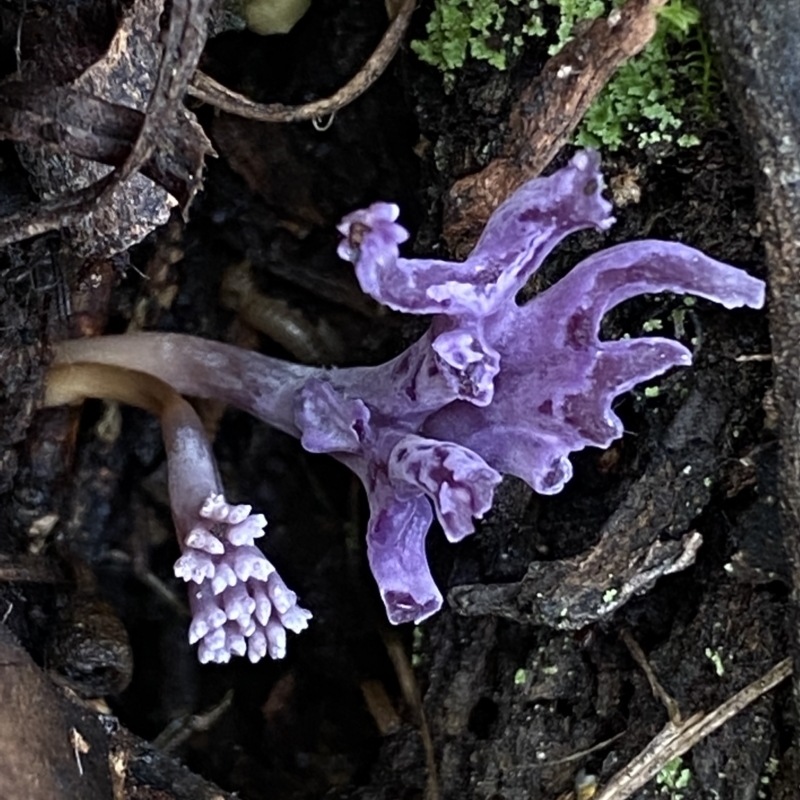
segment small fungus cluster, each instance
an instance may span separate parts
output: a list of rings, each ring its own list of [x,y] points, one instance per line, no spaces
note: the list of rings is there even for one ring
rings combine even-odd
[[[399,356],[379,366],[329,369],[293,364],[217,342],[179,334],[147,333],[69,341],[60,344],[50,379],[48,403],[67,402],[83,396],[111,396],[108,390],[83,377],[87,368],[120,370],[129,376],[145,374],[159,389],[160,402],[126,393],[115,380],[118,398],[148,408],[161,416],[169,464],[170,497],[182,553],[174,571],[190,584],[190,640],[200,642],[199,659],[221,663],[236,655],[283,657],[286,631],[305,629],[309,615],[253,542],[263,534],[264,518],[225,501],[209,443],[184,395],[223,400],[300,439],[306,451],[329,454],[353,470],[365,485],[370,511],[367,538],[368,559],[391,623],[420,622],[440,609],[444,600],[428,568],[424,542],[435,515],[449,541],[461,541],[489,509],[502,474],[517,475],[541,494],[559,493],[573,473],[568,455],[587,446],[605,448],[624,431],[611,403],[618,395],[674,366],[691,364],[691,352],[679,342],[657,336],[612,342],[598,339],[602,315],[621,302],[638,294],[667,291],[697,295],[730,308],[763,305],[764,283],[682,244],[644,239],[610,248],[586,258],[563,279],[522,306],[515,296],[552,250],[568,234],[588,227],[605,230],[613,223],[596,152],[582,151],[563,170],[526,183],[494,212],[474,250],[464,262],[401,258],[397,247],[408,238],[394,205],[381,202],[346,216],[341,225],[340,257],[353,263],[362,288],[382,304],[407,313],[432,315],[428,331]]]

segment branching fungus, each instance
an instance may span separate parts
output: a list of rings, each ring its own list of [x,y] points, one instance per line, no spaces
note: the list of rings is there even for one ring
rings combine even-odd
[[[174,574],[188,583],[192,620],[189,631],[189,643],[199,643],[198,655],[201,662],[225,663],[234,655],[247,655],[254,664],[268,653],[271,658],[282,658],[286,651],[286,629],[296,632],[306,629],[311,613],[297,605],[297,595],[288,589],[272,565],[253,542],[264,535],[266,520],[262,514],[252,514],[250,505],[230,505],[225,500],[211,446],[201,422],[191,405],[170,387],[153,376],[118,367],[89,363],[53,367],[49,374],[45,402],[48,406],[79,402],[89,397],[100,397],[141,407],[160,418],[168,465],[170,505],[182,554],[175,564]]]
[[[555,285],[520,307],[514,297],[551,251],[570,232],[589,227],[605,230],[613,223],[610,204],[602,198],[603,181],[596,152],[578,152],[568,166],[549,177],[528,182],[495,211],[471,255],[463,262],[401,258],[397,247],[409,236],[397,222],[398,207],[381,202],[347,216],[338,228],[344,236],[338,254],[354,264],[362,288],[380,302],[403,312],[433,315],[424,337],[388,363],[370,368],[324,369],[291,364],[227,345],[183,335],[151,333],[64,342],[57,350],[57,364],[86,362],[132,369],[156,377],[178,394],[215,398],[243,409],[299,439],[307,451],[330,454],[353,470],[365,485],[371,512],[367,534],[368,558],[391,622],[423,621],[441,607],[443,599],[429,571],[424,544],[434,513],[449,541],[462,540],[489,509],[502,473],[517,475],[542,494],[558,493],[573,474],[568,455],[587,446],[606,447],[624,431],[611,405],[616,396],[674,366],[691,363],[691,351],[674,340],[652,337],[620,341],[599,340],[602,315],[625,299],[647,292],[692,293],[726,306],[762,307],[764,283],[682,244],[648,240],[616,246],[587,258]],[[202,587],[210,580],[217,599],[218,547],[241,546],[260,564],[251,540],[260,533],[257,522],[237,522],[221,537],[201,519],[243,517],[237,506],[220,512],[208,497],[221,491],[209,478],[203,496],[172,491],[184,553],[178,571]],[[202,638],[201,658],[242,651],[243,643],[226,633],[240,615],[263,624],[254,590],[245,600],[223,588],[225,644],[216,624],[223,614],[204,606],[211,594],[195,599],[191,638]],[[258,575],[283,627],[300,629],[308,612],[285,610],[269,591],[271,567],[261,566]],[[186,555],[186,544],[196,541],[202,555]],[[232,565],[230,571],[249,587],[255,573],[242,577]],[[238,544],[239,524],[249,532]]]

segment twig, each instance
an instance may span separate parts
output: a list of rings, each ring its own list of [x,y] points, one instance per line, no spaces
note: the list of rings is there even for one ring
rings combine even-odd
[[[661,701],[667,711],[670,722],[677,726],[682,723],[682,716],[677,702],[661,685],[653,669],[637,641],[634,638],[629,630],[625,629],[621,633],[621,637],[635,661],[645,674],[654,696]]]
[[[187,740],[196,732],[204,732],[210,730],[227,712],[231,706],[234,694],[232,690],[228,690],[219,703],[200,713],[183,716],[171,722],[154,740],[153,745],[165,753],[173,751]]]
[[[772,354],[753,354],[751,355],[741,355],[734,358],[735,362],[739,363],[762,362],[771,362],[773,358]]]
[[[592,102],[621,64],[640,51],[650,41],[656,30],[656,12],[667,0],[628,0],[625,5],[594,21],[585,33],[577,36],[547,62],[541,72],[523,91],[511,111],[503,154],[481,171],[457,180],[446,197],[443,235],[452,254],[461,258],[471,249],[493,210],[524,182],[539,175],[569,138]]]
[[[602,750],[606,748],[623,737],[628,732],[624,730],[609,738],[601,741],[587,748],[584,748],[557,759],[543,761],[539,763],[528,764],[512,769],[518,772],[527,769],[540,770],[574,762],[580,760],[593,753]]]
[[[417,0],[404,0],[403,4],[373,53],[358,73],[332,96],[298,106],[287,106],[279,103],[271,104],[260,104],[227,88],[199,70],[195,72],[187,91],[190,95],[224,111],[245,118],[265,122],[293,122],[311,120],[333,114],[353,101],[368,89],[385,70],[397,51],[407,29]]]
[[[27,0],[23,0],[16,32],[14,52],[15,54],[16,70],[18,77],[21,71],[22,32],[24,19],[27,12]]]
[[[425,794],[425,800],[440,800],[438,773],[432,736],[426,717],[419,687],[414,672],[403,645],[395,631],[383,626],[380,631],[387,652],[395,670],[404,700],[412,710],[416,717],[425,752],[427,771],[427,778]]]
[[[671,720],[639,755],[611,779],[610,783],[592,800],[625,800],[641,788],[661,771],[669,762],[685,753],[757,699],[786,679],[792,673],[792,661],[787,657],[762,676],[731,697],[710,713],[698,712],[677,726]]]

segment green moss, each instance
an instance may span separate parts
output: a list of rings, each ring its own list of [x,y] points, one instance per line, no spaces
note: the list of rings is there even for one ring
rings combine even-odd
[[[463,66],[468,56],[484,61],[501,70],[506,68],[508,54],[519,52],[525,37],[542,36],[546,33],[539,14],[540,0],[529,0],[523,3],[519,0],[435,0],[434,9],[426,25],[427,39],[412,41],[411,47],[422,60],[444,71],[447,80],[452,81],[453,73]],[[521,7],[523,22],[517,31],[505,30],[508,7],[517,5]]]
[[[669,762],[665,766],[656,776],[656,782],[661,788],[661,792],[667,795],[673,800],[680,800],[683,796],[679,791],[685,789],[691,781],[692,774],[690,770],[683,766],[683,761],[681,757],[677,756]]]
[[[579,22],[594,20],[606,12],[607,3],[602,0],[547,0],[552,5],[558,6],[560,16],[556,31],[557,41],[548,48],[548,54],[553,55],[559,52],[567,42],[573,38],[573,30]]]
[[[713,98],[717,84],[707,43],[699,25],[699,13],[691,0],[672,0],[659,11],[658,33],[641,54],[623,65],[587,112],[575,138],[577,144],[615,150],[624,143],[632,143],[642,147],[659,142],[673,142],[682,147],[699,144],[696,132],[685,130],[687,116],[697,119],[710,118]],[[426,27],[427,39],[412,41],[411,46],[422,60],[444,72],[446,87],[452,87],[456,71],[470,58],[486,61],[498,69],[506,69],[508,57],[518,52],[528,38],[548,36],[543,13],[546,6],[554,6],[558,13],[548,53],[554,55],[571,39],[577,24],[597,18],[611,10],[611,0],[435,0],[434,8]],[[515,6],[514,25],[510,24],[508,11]]]
[[[711,55],[699,24],[699,11],[687,0],[672,0],[659,11],[659,26],[656,35],[640,55],[623,64],[586,113],[575,139],[576,143],[583,146],[605,147],[614,151],[625,142],[642,146],[673,141],[682,148],[700,143],[696,133],[685,131],[687,116],[694,120],[710,118],[714,87]]]
[[[520,668],[515,671],[514,677],[514,684],[518,686],[527,684],[528,678],[528,672],[525,668]]]

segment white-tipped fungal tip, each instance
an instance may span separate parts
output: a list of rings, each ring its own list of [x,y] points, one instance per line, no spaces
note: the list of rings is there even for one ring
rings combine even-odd
[[[209,632],[209,627],[207,623],[203,618],[195,617],[190,625],[189,632],[189,642],[192,646],[202,639]]]
[[[201,523],[192,528],[183,543],[184,552],[175,564],[175,575],[196,583],[189,593],[193,616],[189,629],[189,643],[198,645],[198,657],[201,663],[226,663],[234,656],[245,656],[254,664],[266,656],[276,659],[286,656],[287,629],[298,633],[307,627],[312,614],[296,605],[297,595],[289,589],[277,573],[274,566],[254,544],[254,539],[264,536],[265,516],[253,513],[249,505],[230,506],[221,494],[212,494],[204,503],[200,512]],[[213,529],[201,520],[210,520],[217,524]]]
[[[280,614],[280,620],[283,626],[295,633],[299,633],[308,627],[308,620],[312,618],[311,612],[294,604],[287,612]]]
[[[255,598],[256,602],[255,615],[258,621],[262,625],[266,625],[271,615],[272,609],[272,604],[263,592],[258,592]]]
[[[181,578],[187,582],[191,581],[198,584],[202,583],[207,578],[213,578],[215,573],[215,567],[211,558],[208,554],[201,551],[189,551],[181,556],[176,562],[174,566],[174,573],[176,577]]]
[[[227,518],[228,525],[236,525],[244,521],[251,514],[252,508],[250,505],[237,505],[230,508]]]
[[[200,516],[214,521],[221,522],[226,519],[228,512],[228,506],[222,494],[211,494],[204,502],[200,510]]]
[[[242,656],[246,653],[247,648],[245,638],[240,633],[236,632],[228,631],[226,635],[226,643],[225,648],[231,655]]]
[[[285,657],[286,651],[286,632],[283,626],[276,620],[271,619],[266,626],[265,630],[268,646],[268,653],[272,659],[281,659]]]
[[[255,663],[262,659],[267,654],[267,641],[263,631],[257,630],[248,640],[247,654],[251,663]]]
[[[224,629],[221,627],[212,631],[204,637],[204,642],[209,649],[215,651],[224,648],[225,644],[225,638],[226,638]]]
[[[223,542],[209,531],[202,528],[195,528],[189,534],[186,539],[186,545],[197,550],[201,550],[213,555],[221,555],[226,551]]]
[[[295,604],[297,599],[296,594],[289,589],[276,572],[271,574],[267,583],[267,589],[268,595],[274,607],[279,614],[285,613],[291,606]]]

